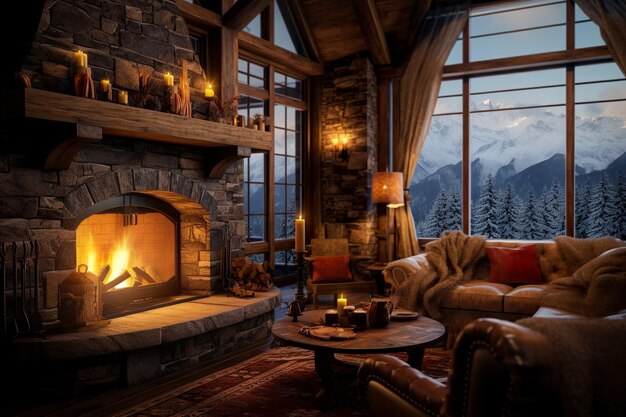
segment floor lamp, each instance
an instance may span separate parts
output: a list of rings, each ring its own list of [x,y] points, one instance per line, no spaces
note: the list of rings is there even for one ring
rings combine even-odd
[[[389,224],[391,209],[399,207],[404,204],[404,198],[403,175],[401,172],[375,172],[372,178],[371,197],[373,203],[385,203],[387,212],[386,220],[387,262],[394,260],[391,253],[392,247],[390,240]]]

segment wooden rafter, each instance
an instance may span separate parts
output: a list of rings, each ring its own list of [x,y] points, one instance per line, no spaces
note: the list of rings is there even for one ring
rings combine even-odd
[[[242,30],[260,13],[269,6],[270,0],[238,0],[235,4],[226,11],[222,18],[223,25],[228,28],[238,32]]]
[[[410,22],[411,20],[410,30],[407,37],[407,45],[408,51],[412,51],[415,45],[418,32],[423,20],[428,13],[430,9],[432,4],[432,0],[416,1],[411,14]]]
[[[353,6],[358,22],[367,44],[372,60],[375,65],[391,65],[391,57],[382,24],[377,10],[375,5],[374,0],[352,0]]]
[[[286,2],[290,12],[292,21],[296,26],[304,44],[312,56],[309,58],[321,63],[321,56],[319,47],[310,25],[308,22],[301,0],[286,0]]]

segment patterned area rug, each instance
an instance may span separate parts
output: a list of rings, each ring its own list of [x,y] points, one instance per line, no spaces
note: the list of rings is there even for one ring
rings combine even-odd
[[[315,395],[321,387],[321,382],[314,371],[313,352],[293,347],[278,347],[238,364],[212,374],[117,414],[114,416],[159,417],[186,416],[218,416],[222,417],[269,416],[305,417],[310,416],[367,416],[366,411],[359,396],[354,370],[345,377],[345,391],[332,409],[323,411],[317,410],[314,406]],[[450,364],[450,351],[446,351],[441,348],[427,349],[423,364],[423,371],[434,378],[445,378]],[[357,364],[368,355],[336,355],[340,360]],[[407,355],[397,354],[405,360]]]

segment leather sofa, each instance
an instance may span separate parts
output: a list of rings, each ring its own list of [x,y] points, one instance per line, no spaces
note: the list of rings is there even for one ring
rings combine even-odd
[[[439,310],[441,314],[437,319],[445,325],[448,332],[448,347],[451,348],[460,330],[473,320],[486,317],[503,319],[511,321],[531,316],[538,310],[541,294],[549,282],[567,275],[567,268],[557,249],[555,241],[508,241],[488,240],[484,246],[514,248],[532,243],[536,245],[538,261],[543,283],[513,286],[488,281],[489,271],[489,263],[486,256],[476,265],[476,279],[457,286],[442,299]],[[402,300],[398,299],[398,288],[407,280],[418,280],[430,271],[430,266],[424,253],[401,259],[389,263],[383,272],[385,282],[391,287],[392,299],[396,305],[402,305]],[[410,310],[412,306],[402,306]]]
[[[388,417],[461,416],[489,417],[494,416],[542,417],[577,416],[621,416],[626,407],[626,397],[619,393],[626,384],[626,357],[622,354],[626,347],[626,312],[608,318],[585,318],[542,307],[533,318],[522,320],[525,325],[497,319],[478,319],[464,328],[454,346],[451,367],[446,383],[433,379],[394,356],[386,355],[374,355],[367,358],[358,370],[358,383],[371,415]],[[535,326],[548,323],[558,332],[541,332],[526,326]],[[577,349],[582,344],[589,348]]]

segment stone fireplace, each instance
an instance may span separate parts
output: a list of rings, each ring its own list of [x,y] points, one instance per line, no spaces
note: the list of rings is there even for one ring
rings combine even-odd
[[[37,374],[53,388],[65,380],[72,384],[136,383],[203,361],[267,338],[280,297],[278,289],[245,301],[222,294],[227,269],[224,260],[243,255],[243,157],[249,156],[251,148],[269,151],[273,146],[270,133],[206,121],[203,94],[205,74],[193,50],[187,26],[174,1],[140,0],[131,4],[59,1],[45,1],[39,25],[21,68],[32,80],[32,88],[9,89],[12,105],[4,111],[0,137],[0,242],[37,242],[36,272],[40,284],[16,284],[4,292],[14,299],[9,311],[29,296],[39,326],[7,334],[14,357],[6,356],[8,368],[20,363],[17,374]],[[99,280],[102,314],[111,324],[65,333],[59,319],[59,285],[83,263]],[[182,60],[188,62],[193,118],[139,107],[135,101],[140,71],[149,75],[154,84],[162,85],[165,71],[180,79]],[[114,90],[130,90],[130,105],[72,96],[73,54],[80,49],[87,53],[94,80],[109,79]],[[59,374],[56,383],[49,375]]]

